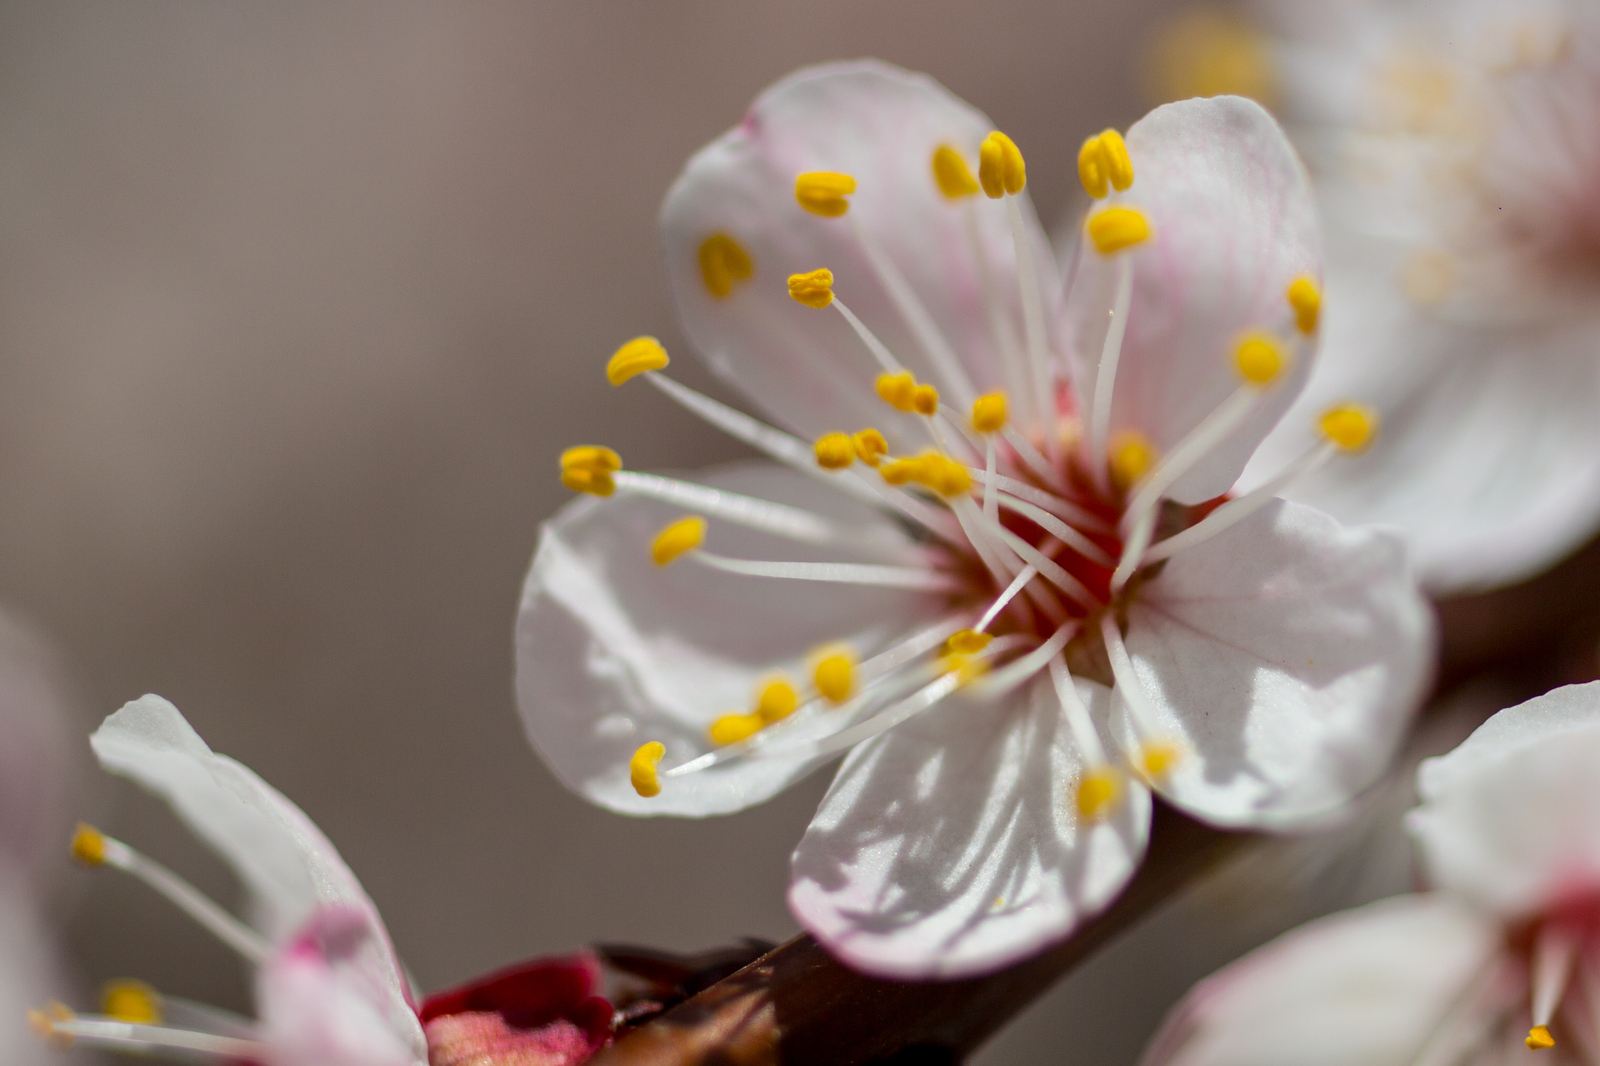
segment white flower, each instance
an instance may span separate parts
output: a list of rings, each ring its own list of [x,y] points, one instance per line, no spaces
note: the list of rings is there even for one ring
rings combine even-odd
[[[1204,982],[1176,1009],[1146,1055],[1147,1066],[1357,1063],[1369,1066],[1520,1061],[1532,1049],[1557,1048],[1551,1061],[1594,1062],[1600,1053],[1600,794],[1600,682],[1562,688],[1495,715],[1451,754],[1425,762],[1417,775],[1422,804],[1408,817],[1431,892],[1391,899],[1314,922],[1282,937]]]
[[[628,471],[609,448],[583,445],[563,455],[563,482],[592,494],[547,523],[526,584],[517,630],[519,703],[532,741],[564,781],[594,801],[630,814],[724,814],[764,800],[841,752],[850,752],[795,856],[790,905],[801,922],[844,959],[874,973],[910,977],[980,973],[1036,950],[1106,904],[1128,879],[1146,846],[1152,787],[1180,807],[1220,826],[1291,827],[1338,806],[1376,777],[1391,753],[1425,677],[1430,625],[1393,537],[1342,529],[1322,514],[1263,493],[1215,507],[1308,373],[1315,346],[1317,235],[1303,171],[1275,124],[1257,105],[1235,98],[1172,105],[1084,145],[1081,173],[1097,204],[1064,302],[1051,254],[1025,195],[1022,153],[981,115],[927,78],[868,61],[802,70],[765,92],[739,126],[696,155],[668,196],[661,216],[668,270],[686,332],[713,367],[784,428],[765,425],[665,376],[666,352],[649,337],[627,343],[607,367],[614,385],[640,374],[679,403],[778,461],[740,463],[688,481]],[[1355,446],[1372,428],[1360,409],[1342,408],[1325,421],[1334,437]],[[1316,446],[1290,473],[1338,450]]]
[[[1555,562],[1600,527],[1600,246],[1600,10],[1589,0],[1383,0],[1359,5],[1263,0],[1259,4],[1289,35],[1277,47],[1284,113],[1317,175],[1328,233],[1328,317],[1322,359],[1301,400],[1300,414],[1353,391],[1377,406],[1384,419],[1384,438],[1354,462],[1324,469],[1296,483],[1288,494],[1351,522],[1391,524],[1405,531],[1422,582],[1441,592],[1474,590],[1522,579]],[[1278,463],[1305,446],[1301,421],[1291,414],[1245,474],[1246,486],[1271,476]]]
[[[169,899],[256,967],[257,1022],[155,992],[134,981],[109,985],[105,1015],[76,1015],[57,1004],[32,1016],[42,1035],[132,1052],[163,1052],[280,1066],[456,1066],[488,1047],[542,1066],[574,1066],[609,1038],[610,1006],[592,993],[599,966],[588,956],[538,961],[417,1004],[377,910],[330,842],[296,806],[242,764],[211,751],[170,702],[148,695],[108,717],[90,741],[104,768],[131,778],[167,801],[188,826],[229,863],[250,893],[249,923],[236,918],[165,867],[97,830],[81,825],[73,843],[74,854],[87,863],[124,869]],[[502,1018],[501,1011],[539,1014],[542,1021],[528,1029]],[[558,981],[542,986],[536,979],[555,970]]]

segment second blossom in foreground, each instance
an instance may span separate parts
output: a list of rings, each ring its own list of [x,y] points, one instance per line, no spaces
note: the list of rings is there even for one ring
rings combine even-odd
[[[1397,542],[1263,492],[1225,499],[1253,449],[1293,399],[1314,360],[1320,300],[1318,235],[1305,175],[1277,126],[1257,105],[1236,97],[1171,105],[1083,145],[1079,175],[1096,202],[1065,285],[1028,200],[1022,151],[983,116],[927,78],[869,61],[803,70],[766,91],[739,126],[693,157],[661,213],[668,270],[687,334],[711,365],[777,425],[751,418],[668,377],[668,354],[650,337],[624,344],[606,370],[614,385],[637,377],[769,457],[684,480],[624,469],[620,455],[596,444],[563,455],[562,481],[590,495],[547,524],[528,578],[518,624],[518,697],[531,740],[566,783],[597,802],[631,814],[718,815],[760,802],[842,752],[845,761],[794,857],[790,905],[801,922],[847,962],[899,978],[989,971],[1064,936],[1123,887],[1145,850],[1153,791],[1215,825],[1282,829],[1303,825],[1338,808],[1383,770],[1424,683],[1431,630]],[[1363,408],[1342,404],[1319,417],[1325,438],[1282,472],[1285,480],[1365,444],[1375,428]]]
[[[300,809],[243,765],[211,750],[170,702],[148,695],[110,716],[91,739],[104,768],[131,778],[158,795],[235,870],[249,891],[251,922],[238,919],[165,867],[122,842],[81,825],[72,846],[80,861],[123,869],[171,901],[254,966],[258,1019],[251,1020],[208,1006],[158,994],[135,980],[107,986],[103,1013],[82,1015],[55,1004],[31,1015],[37,1031],[51,1040],[206,1062],[246,1062],[272,1066],[576,1066],[611,1039],[612,1007],[600,994],[600,961],[586,954],[534,962],[418,1002],[375,907],[332,845]]]
[[[1600,776],[1600,682],[1562,688],[1496,715],[1451,754],[1424,763],[1417,777],[1423,803],[1409,815],[1431,892],[1387,900],[1312,923],[1275,941],[1199,985],[1175,1011],[1146,1056],[1146,1066],[1436,1066],[1537,1061],[1591,1063],[1600,1060]]]

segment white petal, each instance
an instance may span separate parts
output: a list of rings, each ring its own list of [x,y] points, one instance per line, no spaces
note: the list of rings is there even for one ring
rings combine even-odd
[[[1114,392],[1111,430],[1135,429],[1167,452],[1240,385],[1233,356],[1243,332],[1267,330],[1289,345],[1298,335],[1285,293],[1298,276],[1320,277],[1321,253],[1315,210],[1304,170],[1277,124],[1259,105],[1239,97],[1216,97],[1164,105],[1130,128],[1126,141],[1136,174],[1125,201],[1145,213],[1154,234],[1143,244],[1119,254],[1133,257],[1134,291]],[[1298,393],[1311,368],[1309,345],[1263,400],[1255,415],[1173,486],[1169,496],[1192,504],[1222,494],[1234,483],[1254,449]],[[1116,258],[1103,256],[1085,246],[1068,308],[1079,364],[1080,400],[1091,397],[1117,269]]]
[[[597,803],[631,814],[714,814],[737,810],[768,798],[819,764],[811,760],[766,758],[738,760],[707,771],[664,780],[661,794],[645,800],[629,785],[629,758],[644,742],[660,741],[668,748],[662,770],[708,751],[707,729],[721,714],[748,712],[761,679],[780,672],[802,687],[810,683],[807,655],[821,645],[841,640],[866,655],[917,624],[935,622],[943,611],[938,598],[893,590],[743,576],[713,571],[685,559],[660,569],[648,557],[652,537],[682,513],[652,499],[620,497],[576,501],[547,523],[525,585],[517,626],[517,694],[523,722],[532,743],[564,783]],[[812,478],[771,464],[747,462],[704,472],[701,482],[808,509],[892,537],[892,523]],[[705,544],[711,550],[754,559],[816,560],[839,554],[714,521]]]
[[[1443,894],[1398,897],[1321,919],[1282,936],[1200,984],[1174,1010],[1142,1059],[1146,1066],[1412,1066],[1440,1023],[1449,1015],[1498,948],[1496,927]]]
[[[1420,843],[1430,883],[1509,916],[1520,916],[1559,899],[1568,889],[1600,879],[1600,781],[1593,769],[1600,764],[1600,682],[1563,687],[1495,715],[1452,753],[1424,762],[1418,774],[1418,787],[1424,803],[1409,816],[1409,825]]]
[[[1398,539],[1381,531],[1344,529],[1320,511],[1280,500],[1272,502],[1228,531],[1175,557],[1141,590],[1128,612],[1127,646],[1153,714],[1154,739],[1175,741],[1185,753],[1159,789],[1171,802],[1215,824],[1283,828],[1316,817],[1348,801],[1384,770],[1422,697],[1432,652],[1432,614],[1412,584]],[[1116,714],[1127,745],[1137,745],[1120,696]]]
[[[1113,816],[1085,831],[1076,812],[1074,787],[1083,763],[1047,678],[1015,694],[983,703],[958,696],[860,747],[847,758],[795,854],[789,903],[798,920],[835,954],[868,974],[904,979],[968,976],[996,969],[1057,941],[1110,902],[1130,877],[1146,847],[1150,814],[1149,792],[1132,782]],[[1096,719],[1103,722],[1108,694],[1104,687],[1080,679],[1077,686]]]
[[[1289,495],[1326,509],[1346,522],[1392,525],[1405,532],[1420,579],[1439,592],[1471,591],[1514,582],[1537,573],[1569,552],[1600,526],[1600,420],[1592,416],[1600,400],[1600,363],[1593,355],[1600,340],[1592,328],[1553,328],[1537,331],[1485,327],[1469,330],[1430,320],[1393,291],[1392,271],[1378,277],[1386,291],[1368,294],[1373,279],[1329,280],[1326,344],[1304,395],[1246,472],[1243,487],[1265,479],[1311,443],[1314,420],[1328,405],[1353,398],[1377,406],[1382,420],[1378,440],[1362,455],[1342,458],[1290,486]]]
[[[976,176],[979,143],[994,128],[987,118],[929,78],[871,60],[807,67],[763,92],[740,124],[696,155],[667,197],[661,219],[667,267],[686,334],[710,364],[784,426],[806,437],[878,424],[891,434],[908,423],[879,400],[872,386],[880,368],[836,310],[805,308],[787,296],[786,276],[825,267],[835,273],[835,292],[916,376],[947,390],[864,258],[845,218],[823,218],[804,211],[795,200],[795,180],[802,172],[845,172],[858,179],[848,215],[878,240],[919,296],[980,390],[1005,384],[982,303],[982,289],[965,216],[974,209],[994,282],[1018,338],[1022,330],[1013,242],[1004,204],[979,195],[948,201],[934,182],[930,161],[936,149],[947,144],[959,150]],[[720,300],[709,293],[699,267],[699,248],[717,232],[735,238],[754,260],[754,276]],[[1048,299],[1058,291],[1051,252],[1026,199],[1022,204]]]
[[[342,905],[319,909],[303,929],[288,942],[261,972],[258,989],[262,1037],[270,1051],[267,1066],[428,1066],[426,1042],[418,1018],[404,1000],[393,995],[386,937],[365,912]]]

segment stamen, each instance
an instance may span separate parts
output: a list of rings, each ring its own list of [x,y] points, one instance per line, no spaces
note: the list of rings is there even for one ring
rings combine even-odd
[[[1378,414],[1371,408],[1354,404],[1343,404],[1329,409],[1319,419],[1319,428],[1331,443],[1347,452],[1358,452],[1365,449],[1376,436],[1378,425]]]
[[[1531,977],[1531,1012],[1534,1025],[1524,1042],[1531,1049],[1548,1049],[1556,1044],[1548,1027],[1564,994],[1577,952],[1578,940],[1571,930],[1547,923],[1540,931],[1535,943]]]
[[[1131,207],[1118,206],[1106,208],[1090,216],[1087,222],[1087,232],[1101,255],[1110,255],[1139,244],[1148,239],[1151,231],[1147,220],[1140,210]]]
[[[998,199],[1007,194],[1016,195],[1022,191],[1026,182],[1025,163],[1022,155],[1013,140],[1000,131],[993,131],[986,136],[980,147],[979,181],[986,196],[992,199]]]
[[[1004,437],[1035,475],[1048,485],[1060,490],[1066,486],[1059,470],[1049,462],[1015,426],[1008,424],[1001,433]],[[1044,432],[1049,433],[1049,428],[1046,424]]]
[[[928,384],[918,384],[913,389],[911,395],[911,406],[916,413],[930,417],[937,413],[939,406],[939,395],[935,386]]]
[[[973,402],[971,421],[974,429],[981,434],[993,434],[1004,428],[1008,420],[1007,403],[1005,394],[996,392],[983,395]]]
[[[858,432],[850,438],[856,456],[865,464],[874,468],[878,467],[882,458],[889,452],[888,444],[882,433],[876,429],[869,427]]]
[[[1242,377],[1252,384],[1266,385],[1278,378],[1288,362],[1287,355],[1274,337],[1264,333],[1252,333],[1242,339],[1236,351],[1235,360],[1236,366]]]
[[[973,629],[981,635],[999,614],[1024,587],[1038,575],[1038,569],[1030,564],[1024,568],[986,610]]]
[[[1175,744],[1155,741],[1141,745],[1138,762],[1140,773],[1149,781],[1154,783],[1167,775],[1183,755],[1183,750]]]
[[[840,647],[829,652],[818,660],[813,672],[814,685],[824,698],[836,705],[844,703],[851,695],[855,685],[855,665],[853,651],[847,647]]]
[[[1137,430],[1122,430],[1112,438],[1109,467],[1113,485],[1121,491],[1127,491],[1139,482],[1158,458],[1157,450],[1152,442]]]
[[[1013,195],[1006,200],[1017,265],[1017,277],[1023,312],[1027,355],[1047,453],[1055,456],[1059,450],[1054,430],[1056,411],[1055,391],[1051,373],[1042,301],[1039,286],[1039,275],[1019,201]]]
[[[1311,334],[1317,329],[1321,303],[1321,294],[1314,280],[1306,275],[1294,280],[1288,288],[1286,296],[1289,303],[1295,312],[1297,329],[1304,334]]]
[[[960,360],[915,291],[873,235],[851,214],[846,219],[871,268],[937,373],[962,405],[968,404],[976,392]]]
[[[801,207],[814,214],[826,217],[837,217],[845,215],[850,206],[844,197],[856,191],[856,180],[850,175],[832,172],[811,172],[800,174],[796,180],[796,198]]]
[[[613,495],[616,486],[612,475],[621,469],[621,458],[614,450],[601,446],[590,446],[571,447],[561,454],[561,482],[569,489],[603,497]]]
[[[803,543],[844,545],[863,547],[876,543],[879,547],[893,549],[904,547],[898,537],[877,540],[876,531],[846,528],[807,510],[696,483],[652,474],[624,471],[614,475],[616,487],[625,493],[664,501],[687,510],[697,511],[745,527]]]
[[[708,729],[708,737],[714,745],[725,746],[741,742],[756,734],[765,724],[759,714],[743,714],[733,713],[717,718]]]
[[[799,701],[798,693],[792,684],[783,678],[777,678],[765,683],[758,696],[755,713],[763,724],[770,724],[780,721],[793,713],[797,708]]]
[[[108,982],[101,992],[102,1013],[120,1021],[140,1024],[159,1025],[162,1021],[161,997],[155,989],[145,983],[134,980],[125,979]]]
[[[971,679],[960,668],[946,671],[935,680],[913,694],[858,725],[847,728],[811,744],[799,746],[814,757],[845,750],[882,733],[941,701]]]
[[[1052,682],[1066,721],[1086,765],[1091,766],[1103,766],[1108,762],[1088,708],[1080,698],[1064,658],[1058,657],[1051,660],[1049,666]]]
[[[1078,530],[1068,525],[1045,510],[1030,503],[1010,496],[1000,496],[999,504],[1026,517],[1084,557],[1103,566],[1114,567],[1116,560]]]
[[[102,833],[90,826],[79,823],[72,840],[71,851],[74,857],[88,865],[108,865],[129,873],[157,892],[234,950],[256,965],[263,965],[272,955],[271,945],[257,932],[226,911],[172,871],[121,842]]]
[[[983,650],[993,639],[992,635],[984,633],[976,629],[964,629],[952,635],[947,642],[947,649],[950,654],[964,655],[971,655]]]
[[[762,561],[731,558],[696,549],[690,557],[714,569],[747,576],[852,584],[933,592],[953,592],[962,588],[962,581],[954,574],[928,569],[869,564],[813,562]]]
[[[1111,527],[1098,516],[1053,494],[1026,483],[998,473],[992,481],[1002,492],[1018,500],[1022,500],[1079,528],[1109,533]],[[986,472],[974,470],[972,474],[975,478],[988,481]]]
[[[983,690],[986,695],[1000,696],[1026,682],[1047,666],[1050,661],[1057,657],[1080,628],[1080,622],[1074,620],[1061,624],[1052,636],[1039,646],[993,672],[983,683]]]
[[[823,309],[830,305],[834,299],[832,288],[833,280],[832,272],[826,268],[820,268],[811,272],[791,275],[788,279],[788,292],[793,300],[814,309]]]
[[[53,1017],[43,1012],[29,1011],[29,1019],[36,1031],[46,1038],[69,1043],[80,1040],[91,1046],[103,1046],[110,1049],[137,1053],[162,1050],[182,1052],[197,1052],[233,1061],[252,1062],[266,1061],[268,1047],[261,1042],[181,1029],[133,1023],[91,1016],[77,1017],[68,1012],[66,1017]]]
[[[971,196],[979,191],[980,185],[973,177],[965,161],[957,149],[949,145],[944,145],[936,149],[931,160],[932,171],[936,182],[941,191],[948,199],[955,200]]]
[[[1078,602],[1080,606],[1092,611],[1100,606],[1093,594],[1076,578],[1025,540],[1000,526],[997,531],[1006,544],[1015,551],[1028,563],[1037,569],[1044,578]]]
[[[1100,766],[1095,769],[1086,771],[1081,777],[1076,790],[1076,804],[1080,817],[1087,822],[1098,822],[1110,812],[1120,797],[1122,786],[1120,775],[1110,766]]]
[[[723,233],[714,233],[703,241],[699,249],[698,258],[702,279],[708,292],[717,300],[727,299],[736,285],[751,278],[754,272],[754,264],[746,250],[732,237]]]
[[[916,457],[895,459],[879,468],[880,475],[887,483],[897,486],[915,482],[947,498],[966,495],[972,488],[972,479],[966,468],[945,456],[935,453],[929,453]]]
[[[876,390],[881,399],[897,409],[908,413],[912,411],[912,395],[916,386],[915,378],[908,372],[882,374],[875,381]]]
[[[1094,199],[1103,199],[1112,188],[1122,192],[1131,186],[1133,179],[1133,168],[1121,135],[1115,129],[1108,129],[1100,134],[1087,139],[1080,150],[1078,161],[1080,179],[1086,192]]]
[[[630,761],[630,781],[637,794],[646,799],[659,794],[661,789],[657,773],[657,766],[665,754],[665,746],[659,742],[651,741],[638,748]]]
[[[985,473],[983,497],[983,512],[990,523],[999,525],[998,509],[999,505],[998,491],[994,484],[997,462],[997,449],[992,433],[986,441],[985,454]]]
[[[824,469],[833,470],[846,469],[854,463],[856,456],[855,448],[851,437],[841,432],[833,432],[819,438],[814,447],[817,463]]]
[[[1115,619],[1109,611],[1100,618],[1100,630],[1117,691],[1127,709],[1129,722],[1142,747],[1151,746],[1147,738],[1155,735],[1148,698],[1139,680]]]
[[[1133,285],[1133,264],[1130,257],[1122,257],[1117,264],[1117,275],[1109,324],[1097,370],[1089,423],[1091,470],[1097,482],[1104,488],[1113,390],[1131,302]]]
[[[622,344],[609,361],[606,371],[608,381],[614,386],[619,386],[641,373],[663,369],[669,364],[670,360],[664,348],[655,337],[641,336]]]
[[[667,566],[683,554],[697,549],[704,541],[707,528],[706,520],[699,516],[688,516],[672,523],[660,531],[652,541],[651,550],[652,559],[658,567]]]
[[[904,373],[903,367],[876,335],[835,295],[831,304],[845,319],[887,374]]]

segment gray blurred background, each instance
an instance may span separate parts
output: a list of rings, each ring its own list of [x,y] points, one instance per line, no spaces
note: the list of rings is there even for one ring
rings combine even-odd
[[[869,54],[929,72],[984,110],[1024,148],[1040,214],[1060,218],[1076,190],[1075,152],[1084,135],[1142,114],[1138,49],[1170,0],[752,3],[747,0],[291,3],[8,0],[0,17],[0,595],[55,637],[84,691],[81,731],[147,690],[172,698],[213,746],[246,762],[297,802],[326,830],[370,890],[422,987],[432,990],[521,958],[601,939],[695,949],[749,934],[780,939],[795,930],[782,902],[788,856],[825,784],[825,774],[759,810],[711,822],[629,821],[591,808],[561,788],[524,743],[511,701],[511,618],[539,523],[564,502],[555,456],[568,443],[607,442],[639,466],[690,467],[738,455],[739,449],[646,390],[610,390],[600,368],[621,339],[653,332],[682,355],[653,231],[659,199],[690,153],[733,123],[758,90],[800,64]],[[57,895],[72,955],[88,982],[134,974],[166,991],[248,1010],[248,982],[231,954],[137,886],[109,872],[72,872]],[[1061,988],[986,1054],[991,1062],[1111,1062],[1137,1049],[1173,988],[1152,988],[1135,967],[1122,984],[1090,974]],[[152,800],[86,772],[76,808],[229,901],[229,878]],[[1061,1011],[1132,999],[1138,1008],[1124,1033],[1070,1032]],[[681,377],[715,390],[707,375],[685,357]]]

